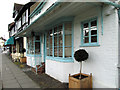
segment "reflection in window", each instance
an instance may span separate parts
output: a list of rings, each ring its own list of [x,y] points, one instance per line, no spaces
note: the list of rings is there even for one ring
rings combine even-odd
[[[27,54],[40,54],[40,36],[35,36],[33,37],[27,37]],[[35,49],[35,50],[34,51],[34,49]]]
[[[89,20],[89,21],[82,24],[83,26],[82,30],[83,34],[82,40],[83,38],[83,43],[97,43],[97,19],[93,19],[95,20]]]
[[[49,30],[48,34],[47,32],[47,56],[52,56],[52,39],[53,33],[52,35],[52,30]]]
[[[47,33],[47,43],[46,41],[47,45],[46,44],[47,48],[47,56],[62,57],[71,57],[72,55],[72,23],[71,22],[68,22],[64,23],[64,25],[62,24],[60,24],[56,26],[53,28],[53,33],[49,33],[52,32],[52,30]],[[63,38],[64,40],[64,47],[63,44]],[[53,45],[52,43],[51,40],[52,42],[54,39]],[[63,47],[64,49],[66,51],[63,51]],[[52,45],[54,47],[49,47],[51,46]],[[50,46],[50,41],[51,43],[51,44]],[[53,52],[54,55],[52,55]],[[63,29],[64,26],[64,31]],[[63,37],[64,34],[64,39]]]
[[[72,49],[72,24],[73,23],[69,22],[65,24],[65,57],[71,57]]]

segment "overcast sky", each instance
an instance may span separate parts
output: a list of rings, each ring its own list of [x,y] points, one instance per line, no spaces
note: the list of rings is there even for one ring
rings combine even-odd
[[[8,30],[8,24],[14,21],[14,19],[12,17],[14,3],[17,3],[24,4],[30,1],[31,0],[2,0],[0,6],[0,38],[1,36],[4,37],[6,39],[10,38],[9,37]]]

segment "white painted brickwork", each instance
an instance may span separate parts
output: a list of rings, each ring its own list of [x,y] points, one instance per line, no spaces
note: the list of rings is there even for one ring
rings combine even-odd
[[[35,68],[37,66],[35,65],[40,65],[41,61],[41,57],[31,57],[27,56],[27,65],[32,67]]]
[[[92,8],[89,10],[85,10],[85,12],[75,16],[74,21],[74,51],[79,50],[77,49],[84,48],[89,54],[89,58],[87,61],[83,62],[83,66],[82,71],[84,73],[92,73],[93,75],[93,87],[96,88],[117,88],[118,76],[117,70],[118,58],[118,18],[117,11],[114,9],[111,11],[109,16],[106,16],[106,13],[109,8],[111,7],[105,5],[103,15],[104,24],[103,28],[104,26],[103,36],[101,33],[101,23],[100,8]],[[46,60],[46,73],[49,75],[62,82],[68,82],[68,75],[70,74],[74,74],[79,72],[80,67],[78,62],[74,61],[74,63],[66,63],[49,60]],[[87,20],[92,18],[96,16],[98,17],[99,26],[98,24],[99,36],[99,45],[101,46],[87,47],[80,47],[81,43],[81,27],[80,22],[86,20]]]

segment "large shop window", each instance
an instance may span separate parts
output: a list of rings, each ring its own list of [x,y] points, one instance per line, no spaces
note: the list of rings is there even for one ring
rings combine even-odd
[[[98,31],[97,27],[98,23],[97,22],[97,18],[89,20],[88,21],[82,22],[82,35],[81,42],[82,40],[81,44],[84,46],[87,46],[98,45]]]
[[[65,22],[67,23],[60,24],[54,27],[48,31],[47,36],[47,43],[46,41],[47,45],[47,56],[57,57],[68,58],[72,57],[72,22]]]
[[[39,55],[40,53],[40,46],[41,48],[40,43],[41,43],[40,40],[40,36],[36,36],[32,37],[27,37],[27,54],[34,54]]]

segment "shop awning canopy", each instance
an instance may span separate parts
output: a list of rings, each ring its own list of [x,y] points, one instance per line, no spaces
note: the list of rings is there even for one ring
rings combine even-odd
[[[14,37],[10,37],[5,43],[4,45],[7,45],[5,46],[10,45],[14,45]]]

